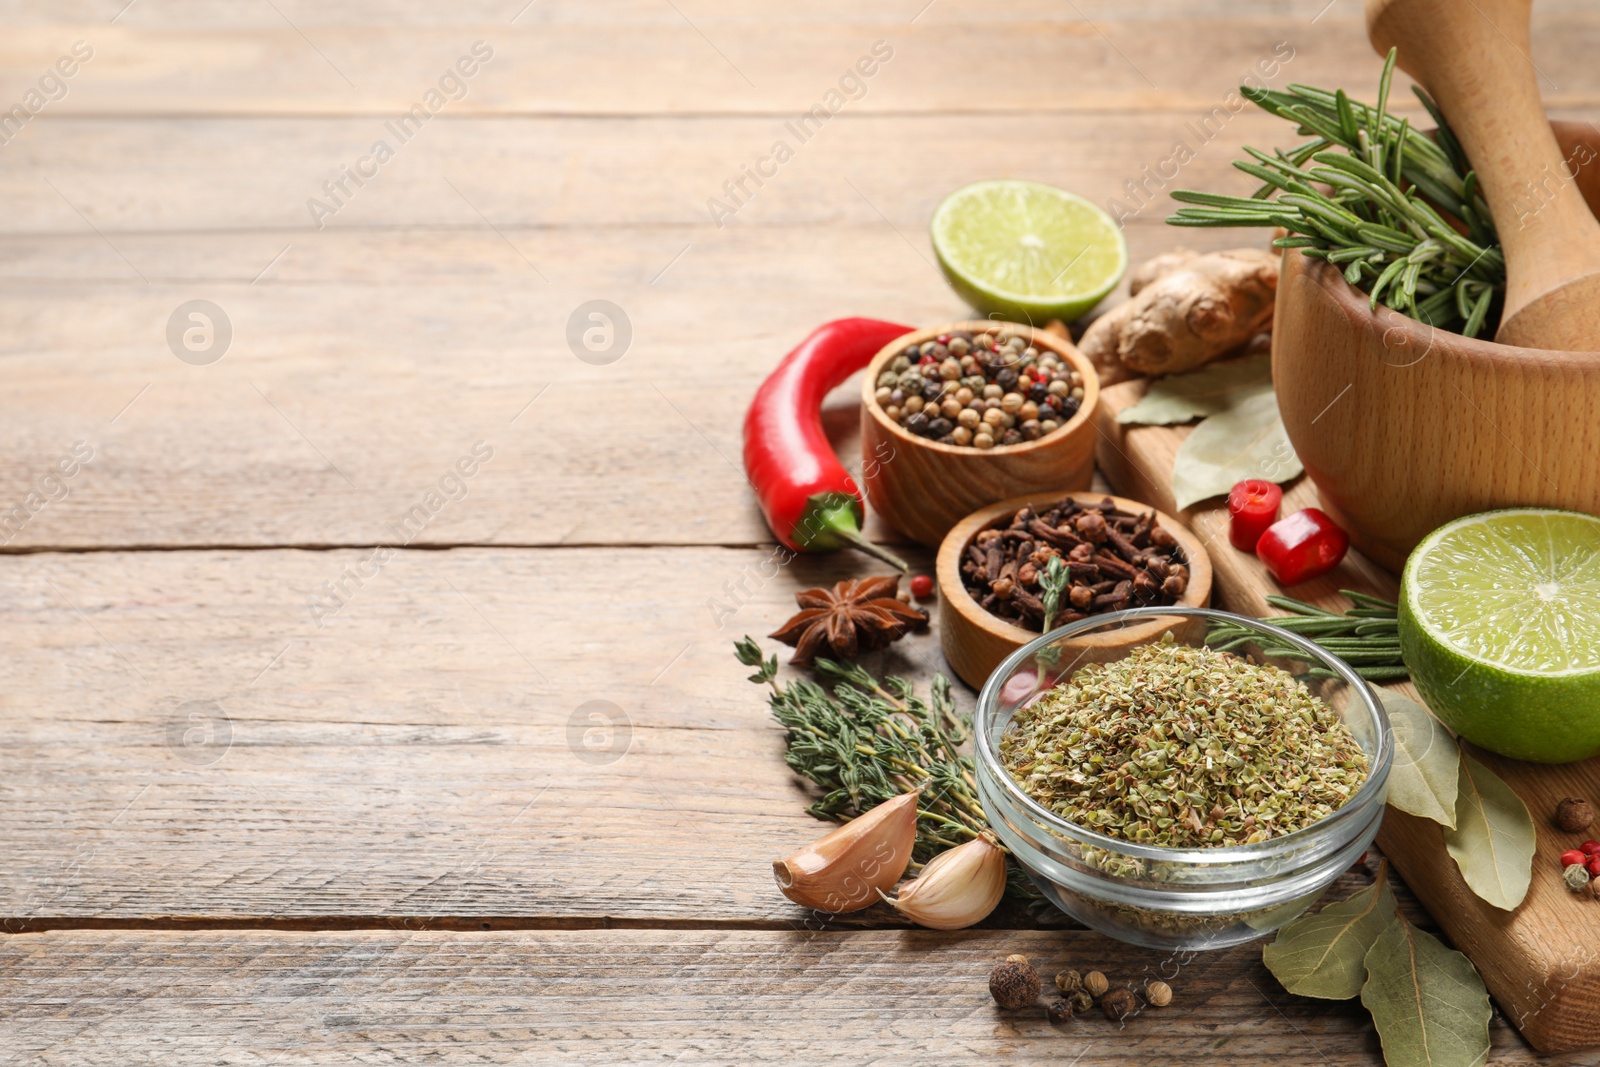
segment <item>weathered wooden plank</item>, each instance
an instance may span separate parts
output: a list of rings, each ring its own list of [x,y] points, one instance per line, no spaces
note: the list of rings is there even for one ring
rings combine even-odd
[[[751,4],[744,0],[677,0],[683,16],[652,0],[541,0],[522,9],[515,25],[586,25],[598,27],[663,24],[688,18],[706,24],[801,24],[829,20],[862,25],[890,25],[961,22],[1091,21],[1095,23],[1196,23],[1228,17],[1277,20],[1287,25],[1355,22],[1361,17],[1356,5],[1313,0],[1151,0],[1134,6],[1112,0],[1076,0],[1068,9],[1055,0],[1009,0],[1001,6],[985,0],[938,0],[937,5],[903,4],[862,5],[854,0],[799,0],[783,4]],[[23,26],[107,22],[120,13],[115,24],[157,29],[274,29],[283,26],[283,17],[251,0],[165,0],[161,4],[125,6],[125,0],[16,0],[7,6],[7,25]],[[394,26],[445,27],[499,24],[516,15],[524,0],[461,0],[444,6],[425,0],[387,0],[379,8],[364,0],[285,0],[277,5],[301,27]],[[1540,14],[1573,14],[1593,10],[1586,0],[1539,0]]]
[[[382,564],[370,551],[23,555],[0,566],[0,628],[8,665],[0,705],[0,835],[7,841],[0,909],[5,918],[449,916],[636,917],[780,921],[802,915],[771,886],[770,859],[817,836],[820,825],[802,812],[807,796],[781,761],[781,735],[730,649],[736,636],[767,633],[793,611],[792,589],[869,568],[852,560],[801,560],[779,569],[767,551],[566,549],[542,551],[408,551]],[[889,662],[926,680],[938,652],[935,636],[906,639]],[[344,591],[346,606],[327,599],[328,582]]]
[[[356,24],[315,25],[267,8],[246,28],[144,27],[137,18],[15,27],[0,50],[0,100],[20,100],[76,41],[83,40],[92,57],[47,104],[29,107],[48,115],[338,114],[393,115],[411,107],[481,40],[484,65],[468,62],[471,78],[447,80],[433,109],[449,114],[798,113],[819,102],[863,56],[872,77],[847,81],[835,105],[866,112],[1053,112],[1136,106],[1208,110],[1246,75],[1291,55],[1295,81],[1341,85],[1378,64],[1353,8],[1319,20],[1243,17],[1237,13],[1185,21],[1183,33],[1152,32],[1148,19],[1094,21],[1068,7],[996,17],[974,5],[931,8],[917,21],[820,13],[801,18],[725,18],[662,6],[643,17],[604,13],[603,23],[536,5],[513,22],[515,3],[479,20],[421,27],[367,17]],[[1600,41],[1600,20],[1591,12],[1569,11],[1536,20],[1534,61],[1548,73],[1547,101],[1562,107],[1592,106],[1600,97],[1600,80],[1584,60]],[[990,57],[1003,57],[1004,77],[997,78]]]
[[[939,276],[894,231],[880,227],[758,228],[708,241],[679,229],[506,232],[529,258],[564,271],[547,288],[497,233],[331,232],[303,241],[269,233],[119,236],[117,246],[152,276],[151,286],[108,281],[127,266],[98,236],[0,240],[0,270],[55,275],[47,284],[15,276],[0,284],[0,313],[12,327],[0,351],[0,376],[9,404],[0,426],[0,520],[35,494],[36,513],[0,528],[5,548],[165,545],[372,544],[397,540],[389,525],[480,439],[494,451],[463,501],[414,534],[421,544],[685,543],[752,544],[771,540],[740,469],[739,413],[774,362],[819,323],[844,314],[869,314],[919,325],[966,315]],[[197,297],[215,302],[230,321],[234,339],[220,362],[197,367],[176,359],[165,332],[176,307]],[[610,366],[581,361],[565,339],[569,320],[579,305],[600,296],[620,304],[632,324],[632,346]],[[856,394],[847,385],[828,418],[843,454],[855,465]],[[93,460],[61,490],[40,482],[79,439],[95,452]],[[1164,226],[1129,227],[1136,256],[1169,247]],[[1205,232],[1200,240],[1226,244],[1237,236]]]
[[[1136,949],[1085,932],[821,933],[797,929],[789,932],[625,931],[453,933],[388,931],[331,933],[62,931],[0,939],[0,1008],[12,1055],[39,1063],[99,1062],[183,1064],[704,1062],[1077,1064],[1083,1067],[1136,1063],[1377,1065],[1382,1061],[1376,1036],[1359,1004],[1288,996],[1261,965],[1257,946],[1185,958]],[[999,1013],[985,989],[988,970],[1013,951],[1026,954],[1048,974],[1065,967],[1100,968],[1116,982],[1138,982],[1160,974],[1176,991],[1171,1006],[1113,1025],[1097,1011],[1056,1028],[1038,1010]],[[1497,1016],[1490,1064],[1577,1065],[1583,1058],[1538,1059]]]
[[[1096,27],[1065,10],[1041,20],[896,22],[808,21],[691,22],[664,5],[653,20],[606,26],[501,19],[440,29],[385,25],[319,27],[312,35],[283,21],[240,30],[150,30],[131,25],[58,25],[13,29],[0,56],[9,75],[0,82],[1,99],[19,99],[79,39],[90,58],[67,82],[67,95],[42,106],[43,115],[329,114],[396,115],[419,103],[447,115],[539,113],[599,114],[733,113],[799,114],[814,105],[871,112],[1100,110],[1129,105],[1206,108],[1259,63],[1292,55],[1309,76],[1377,63],[1350,21],[1287,31],[1278,21],[1228,19],[1196,23],[1187,35],[1147,35],[1137,27]],[[996,80],[992,63],[963,61],[970,56],[1003,56],[1007,77]],[[1577,54],[1581,29],[1554,47]],[[461,56],[470,77],[446,77]]]
[[[925,10],[914,4],[863,5],[849,0],[797,0],[793,3],[753,5],[739,0],[681,0],[675,4],[684,15],[651,0],[543,0],[518,12],[524,0],[464,0],[444,6],[424,0],[388,0],[378,8],[365,0],[286,0],[276,5],[302,29],[367,26],[452,27],[507,23],[516,16],[516,26],[569,25],[608,27],[681,23],[686,16],[698,24],[800,24],[829,21],[866,25],[898,25],[943,22],[1081,21],[1086,18],[1098,23],[1212,19],[1227,16],[1309,22],[1319,11],[1306,0],[1155,0],[1135,7],[1110,0],[1077,0],[1072,11],[1051,0],[1010,0],[1002,6],[977,0],[942,0]],[[6,7],[6,24],[21,27],[107,23],[150,29],[246,30],[282,28],[285,17],[248,0],[166,0],[162,4],[124,6],[126,0],[17,0]],[[1583,0],[1541,0],[1541,11],[1585,10]],[[1358,15],[1341,4],[1331,7],[1317,23],[1349,21]]]
[[[468,229],[695,225],[709,241],[755,225],[856,225],[889,232],[890,221],[918,242],[936,203],[955,186],[985,177],[1029,177],[1061,184],[1099,203],[1127,195],[1124,182],[1150,181],[1147,201],[1161,192],[1162,179],[1141,174],[1173,155],[1175,140],[1185,137],[1197,154],[1168,184],[1249,189],[1252,181],[1230,167],[1241,143],[1272,145],[1294,137],[1283,123],[1252,108],[1237,113],[1205,145],[1186,125],[1201,116],[1187,111],[1029,116],[841,114],[803,142],[777,117],[505,118],[440,117],[402,144],[379,118],[80,118],[33,125],[6,150],[15,165],[0,172],[0,193],[10,205],[3,226],[7,233],[106,234],[114,243],[125,231],[279,229],[311,238],[327,230],[397,226]],[[359,163],[382,139],[395,153],[361,188],[347,180],[342,207],[323,185]],[[782,139],[794,155],[759,185],[740,170],[759,164]],[[565,273],[530,250],[523,254],[556,279]],[[313,199],[340,210],[313,218],[307,202]],[[706,205],[714,197],[736,213],[713,216]],[[1146,210],[1154,218],[1165,212],[1165,202]]]
[[[1027,116],[841,114],[803,143],[776,117],[442,118],[401,144],[378,118],[77,118],[32,126],[6,150],[13,165],[0,172],[0,191],[9,207],[0,233],[104,235],[117,246],[130,232],[273,229],[312,238],[335,229],[384,227],[474,229],[679,225],[697,227],[708,241],[761,225],[862,226],[893,235],[892,225],[917,244],[935,206],[953,187],[997,176],[1031,178],[1065,186],[1105,207],[1115,200],[1146,221],[1166,215],[1170,188],[1200,188],[1248,193],[1256,183],[1231,168],[1245,143],[1269,148],[1294,141],[1293,129],[1250,107],[1203,130],[1200,112],[1182,110]],[[347,179],[341,205],[324,186],[367,157],[378,139],[393,147],[395,155],[359,188]],[[763,159],[783,139],[794,155],[780,167]],[[560,264],[539,260],[531,249],[523,253],[551,278],[564,277]],[[769,175],[760,186],[740,170],[760,163]],[[137,258],[130,255],[123,277],[142,283]],[[1174,171],[1180,139],[1195,155]],[[1556,109],[1556,117],[1587,119],[1583,111]],[[310,211],[313,198],[338,212]]]

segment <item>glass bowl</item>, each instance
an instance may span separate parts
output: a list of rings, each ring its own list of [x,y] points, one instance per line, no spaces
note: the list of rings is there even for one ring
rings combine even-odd
[[[1042,892],[1057,907],[1089,927],[1130,943],[1155,948],[1190,950],[1228,947],[1265,935],[1303,912],[1370,847],[1383,815],[1394,742],[1387,717],[1366,683],[1338,658],[1290,632],[1250,618],[1202,608],[1150,607],[1093,616],[1051,631],[1014,652],[989,677],[980,694],[974,722],[977,791],[994,830]],[[1255,844],[1193,849],[1137,844],[1106,836],[1063,819],[1024,793],[1000,761],[999,744],[1017,712],[1087,663],[1116,661],[1170,632],[1180,644],[1203,646],[1210,623],[1227,622],[1302,652],[1304,659],[1267,655],[1252,641],[1230,651],[1284,669],[1341,716],[1368,759],[1368,779],[1342,807],[1309,827]],[[1150,628],[1147,624],[1158,617],[1170,620],[1170,626]]]

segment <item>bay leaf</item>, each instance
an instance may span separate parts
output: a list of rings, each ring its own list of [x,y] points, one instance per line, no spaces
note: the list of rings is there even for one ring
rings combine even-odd
[[[1125,424],[1171,425],[1187,422],[1195,418],[1213,415],[1228,409],[1239,399],[1272,380],[1270,354],[1262,354],[1208,365],[1198,371],[1164,377],[1153,382],[1139,401],[1119,413],[1116,421]]]
[[[1458,746],[1453,736],[1424,706],[1395,690],[1374,686],[1374,690],[1390,719],[1395,748],[1389,779],[1387,802],[1402,811],[1437,822],[1451,829],[1455,828],[1459,770]]]
[[[1180,446],[1173,465],[1172,486],[1176,506],[1180,511],[1199,501],[1228,492],[1236,482],[1253,477],[1283,483],[1301,475],[1303,468],[1285,432],[1271,383],[1256,385],[1227,409],[1202,421]]]
[[[1490,1046],[1488,1028],[1491,1012],[1489,998],[1480,976],[1464,954],[1447,948],[1435,938],[1397,915],[1374,942],[1365,959],[1367,978],[1361,990],[1361,1001],[1371,1014],[1379,1035],[1386,1067],[1478,1067],[1486,1062]]]
[[[1298,918],[1281,927],[1275,940],[1263,949],[1263,962],[1288,992],[1298,995],[1327,999],[1350,999],[1360,994],[1367,976],[1364,962],[1370,948],[1387,926],[1396,921],[1396,902],[1388,885],[1386,861],[1381,862],[1375,884],[1315,913]]]
[[[1460,758],[1455,828],[1444,831],[1446,847],[1473,893],[1501,910],[1513,910],[1521,903],[1531,883],[1532,861],[1536,843],[1536,829],[1525,803],[1498,776],[1463,751]]]

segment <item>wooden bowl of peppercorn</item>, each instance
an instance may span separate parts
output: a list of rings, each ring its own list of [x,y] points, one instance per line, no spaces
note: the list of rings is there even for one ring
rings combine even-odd
[[[940,595],[940,636],[945,658],[958,676],[977,689],[1009,654],[1041,635],[987,609],[969,587],[969,580],[987,590],[983,602],[1005,595],[1007,611],[1031,620],[1042,610],[1039,574],[1052,554],[1061,556],[1070,576],[1051,629],[1090,615],[1143,606],[1206,606],[1211,596],[1212,564],[1200,539],[1175,519],[1134,500],[1085,491],[1057,492],[1023,495],[980,509],[957,522],[940,545],[936,566]],[[1093,660],[1095,651],[1112,651],[1148,641],[1170,628],[1181,641],[1204,637],[1202,621],[1173,616],[1081,638],[1084,653]]]
[[[1092,416],[1100,394],[1094,367],[1065,336],[1019,324],[980,320],[944,325],[917,331],[896,339],[873,358],[864,377],[862,412],[863,485],[872,507],[890,524],[919,543],[935,546],[955,524],[975,509],[1018,494],[1088,488],[1093,476],[1096,433]],[[1016,402],[1021,410],[989,413],[1007,421],[996,432],[1014,429],[1020,438],[1025,427],[1030,437],[981,448],[914,433],[889,415],[877,394],[896,359],[912,349],[931,349],[916,358],[942,364],[981,354],[964,339],[1014,335],[1026,343],[1014,359],[996,360],[991,369],[1002,394],[1018,388],[1019,372],[1032,375],[1023,358],[1042,360],[1047,352],[1071,378],[1065,393],[1049,391],[1054,382],[1032,381]],[[931,376],[932,388],[958,387],[977,378],[970,371],[946,384]],[[1029,410],[1053,415],[1028,428]],[[946,346],[959,338],[957,353]],[[1045,420],[1055,425],[1040,430]]]

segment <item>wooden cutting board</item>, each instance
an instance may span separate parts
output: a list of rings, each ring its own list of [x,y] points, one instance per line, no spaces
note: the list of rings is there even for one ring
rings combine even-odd
[[[1389,808],[1378,838],[1380,848],[1458,948],[1471,957],[1503,1012],[1541,1052],[1565,1051],[1600,1046],[1600,900],[1565,890],[1556,857],[1590,835],[1600,838],[1600,823],[1583,835],[1563,834],[1550,821],[1557,803],[1565,796],[1581,796],[1600,807],[1600,758],[1560,767],[1516,762],[1474,749],[1474,755],[1501,775],[1526,803],[1540,831],[1531,887],[1521,906],[1508,914],[1481,901],[1466,886],[1444,846],[1439,825]],[[1227,539],[1228,513],[1220,498],[1180,512],[1175,508],[1169,482],[1175,454],[1190,427],[1125,426],[1116,422],[1116,415],[1144,395],[1145,382],[1135,381],[1103,389],[1097,413],[1099,469],[1116,492],[1181,517],[1205,543],[1214,565],[1214,600],[1219,607],[1250,616],[1282,614],[1264,601],[1267,595],[1282,591],[1256,558],[1232,548]],[[1353,551],[1333,573],[1286,591],[1295,598],[1337,611],[1351,606],[1337,591],[1345,587],[1394,600],[1398,580]],[[1305,477],[1285,488],[1284,513],[1318,503],[1314,486]],[[1394,686],[1415,699],[1418,693],[1407,683]]]

